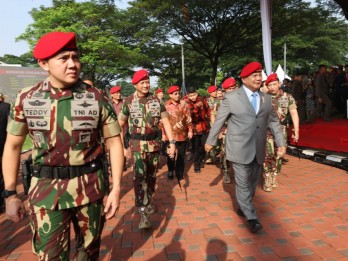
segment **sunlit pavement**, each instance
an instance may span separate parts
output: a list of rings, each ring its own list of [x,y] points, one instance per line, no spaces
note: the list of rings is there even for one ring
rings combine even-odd
[[[233,207],[234,197],[234,184],[223,184],[219,169],[214,165],[206,165],[200,174],[194,173],[193,166],[187,166],[189,170],[185,179],[181,181],[181,190],[176,180],[168,181],[166,177],[166,165],[160,168],[157,177],[157,189],[153,201],[159,211],[151,216],[153,228],[147,231],[138,231],[139,215],[134,208],[134,201],[131,168],[124,172],[121,205],[117,217],[107,222],[103,232],[100,260],[251,260],[348,260],[348,175],[345,170],[314,162],[310,160],[287,155],[289,162],[284,165],[279,178],[279,188],[269,192],[258,189],[255,198],[255,203],[259,217],[264,229],[257,234],[250,233],[244,220],[236,214]],[[0,260],[38,260],[31,252],[31,233],[27,219],[17,224],[8,221],[3,213],[0,216]],[[19,193],[23,191],[21,183],[18,187]],[[71,251],[73,256],[74,244]]]

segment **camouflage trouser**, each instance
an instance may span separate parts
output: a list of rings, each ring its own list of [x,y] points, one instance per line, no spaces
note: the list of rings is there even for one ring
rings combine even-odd
[[[225,183],[231,183],[231,179],[228,169],[229,171],[229,163],[226,158],[226,134],[223,134],[222,137],[220,148],[221,149],[220,158],[220,164],[223,176],[223,179]]]
[[[222,140],[220,148],[221,149],[220,160],[221,169],[224,171],[227,171],[228,169],[228,163],[226,159],[226,149],[225,151],[226,145],[226,136],[224,133],[222,136]]]
[[[29,204],[30,223],[33,234],[33,240],[32,244],[33,252],[38,256],[38,260],[70,260],[69,254],[70,250],[70,226],[72,221],[76,237],[76,252],[75,256],[78,261],[87,260],[98,260],[99,254],[101,235],[105,222],[105,217],[103,214],[103,202],[101,198],[98,201],[74,208],[58,210],[51,210]]]
[[[264,175],[276,175],[281,172],[282,162],[281,158],[277,157],[277,149],[273,135],[269,134],[267,134],[266,143],[266,156],[265,161],[263,165],[263,169]],[[287,128],[285,125],[281,125],[282,129],[282,132],[284,136],[285,142],[287,139]]]
[[[134,189],[135,195],[135,204],[137,207],[146,206],[150,204],[153,193],[154,193],[156,181],[156,174],[158,166],[159,156],[159,151],[154,152],[132,152],[133,166],[134,175],[133,182]]]
[[[280,173],[281,167],[281,158],[277,157],[277,148],[275,144],[273,136],[269,135],[267,135],[266,144],[266,154],[265,161],[263,165],[263,172],[265,176],[270,176],[277,175],[277,173]]]

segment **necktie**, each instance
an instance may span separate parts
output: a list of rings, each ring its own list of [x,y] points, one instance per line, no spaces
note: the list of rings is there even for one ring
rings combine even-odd
[[[255,112],[256,112],[257,108],[257,97],[256,99],[257,95],[258,94],[254,93],[250,96],[252,96],[251,103],[253,107]]]

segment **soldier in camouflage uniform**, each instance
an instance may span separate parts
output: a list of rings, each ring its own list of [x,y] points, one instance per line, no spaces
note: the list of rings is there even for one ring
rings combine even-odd
[[[117,117],[104,92],[81,81],[79,77],[81,66],[74,33],[52,32],[45,35],[38,41],[33,53],[39,64],[49,75],[47,79],[32,87],[22,89],[18,94],[12,106],[8,128],[8,138],[5,146],[4,161],[6,212],[10,219],[17,222],[25,217],[25,209],[21,200],[16,194],[16,186],[21,149],[28,133],[33,143],[32,157],[33,161],[33,170],[29,196],[29,214],[33,237],[33,250],[40,260],[69,260],[70,240],[70,227],[72,222],[76,236],[76,260],[98,260],[101,234],[105,220],[113,217],[118,212],[123,160],[123,149]],[[102,139],[106,141],[110,150],[113,187],[107,198],[105,209],[103,205],[103,198],[108,188],[102,165],[103,148]]]
[[[133,163],[134,179],[133,178],[135,197],[135,205],[138,207],[141,218],[139,225],[139,229],[147,229],[152,227],[149,216],[157,210],[151,203],[152,198],[155,188],[157,167],[158,169],[159,154],[161,147],[161,129],[158,122],[161,120],[167,136],[170,141],[170,148],[168,152],[169,157],[173,158],[175,151],[175,141],[173,138],[172,129],[168,118],[169,116],[163,103],[155,96],[149,93],[150,83],[148,72],[142,69],[136,72],[131,80],[136,90],[133,94],[125,98],[123,106],[119,115],[119,123],[122,128],[128,120],[130,139],[129,144]]]
[[[211,112],[210,121],[210,126],[212,125],[216,116],[217,112],[218,111],[213,109],[219,106],[221,100],[217,99],[217,86],[209,86],[207,90],[208,94],[209,92],[209,96],[206,100],[209,106]],[[217,146],[216,146],[209,152],[208,157],[205,163],[209,164],[213,164],[215,161],[215,157],[217,153]]]
[[[289,93],[283,92],[280,88],[280,83],[276,73],[269,75],[266,81],[266,85],[268,90],[268,93],[272,95],[272,103],[280,121],[285,141],[287,141],[288,117],[290,113],[294,128],[292,138],[297,142],[299,138],[299,116],[298,116],[296,103],[293,97]],[[280,173],[282,161],[281,157],[278,156],[276,152],[276,147],[273,135],[270,130],[267,131],[266,148],[266,156],[265,161],[263,165],[263,188],[266,192],[270,192],[274,188],[278,188],[277,175]]]
[[[223,179],[224,183],[228,184],[231,183],[231,178],[228,171],[230,165],[226,158],[226,148],[225,150],[226,142],[227,122],[226,122],[221,131],[219,135],[219,139],[221,139],[221,143],[220,150],[221,148],[220,160],[220,164],[223,175]],[[223,89],[224,89],[226,93],[236,90],[237,88],[236,82],[234,78],[230,77],[225,80],[221,85]],[[215,121],[215,117],[217,113],[220,103],[219,103],[215,105],[214,110],[213,108],[214,113],[211,113],[211,117],[214,117],[213,122]]]

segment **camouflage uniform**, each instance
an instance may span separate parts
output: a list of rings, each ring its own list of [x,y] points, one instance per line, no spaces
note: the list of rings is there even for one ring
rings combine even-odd
[[[274,137],[269,129],[267,132],[266,145],[266,156],[265,161],[263,165],[263,174],[264,180],[263,189],[266,191],[270,191],[274,188],[278,187],[277,179],[277,175],[280,173],[282,160],[277,155],[277,149],[275,143]],[[278,94],[272,96],[272,103],[274,108],[277,113],[282,129],[285,141],[287,141],[287,131],[288,123],[289,111],[297,108],[296,102],[292,96],[288,93],[284,92],[278,92]]]
[[[211,113],[212,116],[213,114],[216,118],[217,113],[217,109],[221,102],[222,101],[216,98],[215,97],[212,101],[211,97],[209,97],[206,99],[210,109]],[[215,159],[218,149],[216,145],[209,153],[209,156],[206,162],[207,163],[214,163],[215,161]],[[210,123],[210,128],[211,126],[211,121]]]
[[[155,190],[156,176],[159,158],[159,154],[161,147],[161,131],[159,124],[161,117],[168,117],[164,104],[155,96],[150,94],[145,97],[138,97],[136,92],[126,98],[119,116],[120,120],[128,121],[130,140],[129,144],[132,155],[134,178],[135,204],[138,207],[142,207],[150,205],[152,196]]]
[[[226,137],[227,123],[226,121],[221,131],[222,135],[222,137],[220,145],[220,166],[222,171],[224,183],[228,184],[231,183],[231,177],[230,177],[228,169],[229,169],[229,164],[226,158],[226,148],[225,150],[226,142]],[[219,107],[221,103],[221,101],[218,103],[216,103],[211,113],[216,115]]]
[[[7,130],[10,134],[24,136],[28,134],[32,140],[33,146],[32,154],[34,169],[40,170],[54,168],[59,178],[48,178],[33,175],[29,192],[29,208],[31,227],[34,235],[33,240],[33,251],[38,255],[40,260],[69,260],[70,224],[72,220],[75,229],[77,244],[76,260],[97,260],[99,255],[100,237],[105,219],[103,215],[103,208],[102,201],[107,188],[103,171],[100,167],[95,167],[94,171],[90,173],[84,171],[91,165],[97,166],[103,153],[103,148],[101,142],[102,137],[107,138],[119,135],[121,130],[117,121],[117,117],[104,92],[79,81],[67,89],[61,90],[52,87],[48,78],[35,86],[22,89],[18,94],[13,105]],[[59,171],[69,169],[82,169],[81,164],[84,168],[81,172],[81,176],[61,178]]]

